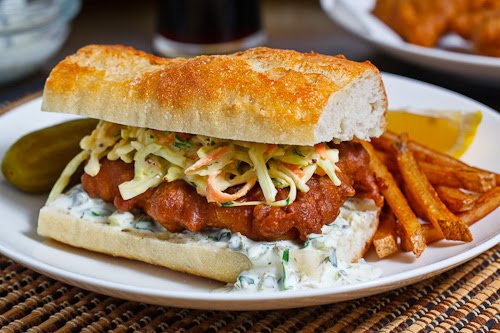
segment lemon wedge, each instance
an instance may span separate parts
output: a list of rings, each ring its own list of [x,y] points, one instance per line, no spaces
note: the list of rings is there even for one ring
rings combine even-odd
[[[468,112],[448,110],[393,110],[388,112],[388,130],[392,131],[399,134],[405,132],[409,134],[410,138],[417,142],[432,148],[441,152],[449,154],[457,158],[461,156],[467,149],[473,141],[479,124],[482,118],[482,114],[480,111],[472,112]]]

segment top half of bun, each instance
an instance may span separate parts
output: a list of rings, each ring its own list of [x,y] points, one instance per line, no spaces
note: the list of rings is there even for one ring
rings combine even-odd
[[[51,73],[45,85],[42,109],[46,111],[77,114],[127,125],[156,129],[205,135],[219,138],[280,144],[312,145],[334,139],[345,141],[355,138],[364,140],[381,134],[385,128],[385,115],[388,103],[379,70],[369,62],[360,63],[347,60],[343,57],[265,48],[257,48],[235,54],[218,56],[202,56],[190,59],[164,59],[122,46],[106,46],[90,45],[81,49],[58,64]]]

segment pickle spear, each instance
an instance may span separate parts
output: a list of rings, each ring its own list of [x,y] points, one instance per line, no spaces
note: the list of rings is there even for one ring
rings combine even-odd
[[[79,119],[62,123],[30,133],[22,137],[9,148],[2,162],[2,172],[7,181],[20,190],[31,193],[40,193],[49,192],[54,184],[69,161],[82,150],[79,146],[80,140],[85,136],[91,133],[97,125],[98,120],[92,119]]]

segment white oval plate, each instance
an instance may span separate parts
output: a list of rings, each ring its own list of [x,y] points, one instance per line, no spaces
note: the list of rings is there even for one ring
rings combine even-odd
[[[321,0],[321,6],[330,18],[346,30],[368,42],[380,49],[394,56],[419,65],[430,68],[472,78],[489,83],[500,83],[500,58],[491,57],[450,51],[444,49],[424,47],[404,42],[392,31],[375,18],[370,12],[374,5],[376,0]]]
[[[429,247],[418,261],[410,254],[404,253],[379,261],[373,251],[367,255],[367,260],[382,268],[385,272],[382,277],[371,282],[334,288],[270,293],[222,293],[212,291],[222,284],[134,261],[102,255],[64,245],[38,236],[36,230],[38,210],[43,204],[46,197],[29,195],[20,192],[11,187],[2,176],[0,180],[0,252],[41,273],[75,286],[120,298],[162,305],[203,309],[240,310],[256,310],[301,307],[337,302],[371,295],[398,288],[433,276],[465,262],[500,242],[500,209],[471,227],[474,241],[466,244],[441,241]],[[391,108],[412,108],[457,109],[469,111],[482,110],[483,119],[474,142],[464,156],[464,160],[478,166],[498,172],[500,163],[498,151],[500,115],[491,109],[468,98],[438,87],[394,75],[384,74],[384,80],[389,98]],[[36,99],[17,108],[0,117],[0,157],[4,155],[9,146],[25,133],[75,117],[72,116],[39,112],[42,99]]]

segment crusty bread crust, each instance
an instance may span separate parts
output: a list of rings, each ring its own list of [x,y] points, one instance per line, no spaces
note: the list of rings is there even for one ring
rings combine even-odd
[[[245,254],[204,242],[191,241],[186,242],[178,238],[171,238],[166,234],[139,233],[130,231],[124,232],[106,224],[93,222],[77,218],[65,211],[45,206],[40,211],[38,223],[38,234],[77,247],[114,256],[129,258],[187,273],[209,278],[223,282],[234,283],[241,272],[251,268],[251,263]],[[338,260],[344,262],[356,262],[365,254],[378,226],[379,209],[375,206],[372,200],[362,199],[349,199],[346,203],[350,208],[363,213],[361,222],[350,234],[339,241],[337,251]]]
[[[249,269],[251,265],[249,260],[244,254],[211,244],[196,242],[185,243],[177,239],[170,239],[153,234],[133,232],[123,232],[106,224],[89,222],[75,217],[63,211],[47,207],[43,207],[40,212],[38,223],[38,234],[77,247],[114,256],[129,258],[172,269],[178,271],[209,278],[224,282],[235,282],[241,271]]]
[[[122,46],[106,46],[90,45],[81,49],[58,64],[51,73],[45,85],[42,109],[46,111],[77,114],[127,125],[205,135],[214,137],[247,141],[282,144],[311,145],[333,139],[350,140],[354,137],[362,139],[380,135],[385,128],[385,117],[387,101],[383,84],[377,68],[368,62],[361,63],[349,61],[343,57],[265,48],[258,48],[230,55],[216,56],[202,56],[191,59],[164,59]]]

